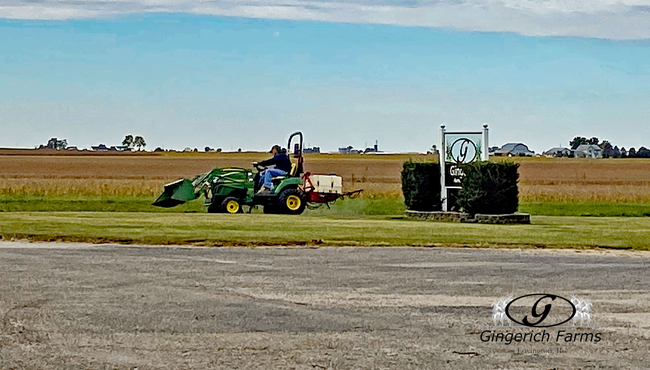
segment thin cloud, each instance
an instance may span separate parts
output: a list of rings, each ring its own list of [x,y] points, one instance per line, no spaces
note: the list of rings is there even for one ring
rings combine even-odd
[[[650,39],[650,0],[425,0],[250,0],[28,0],[0,0],[0,18],[30,20],[54,20],[100,18],[132,14],[155,13],[179,13],[256,18],[334,22],[383,24],[407,26],[435,27],[468,31],[507,32],[537,36],[574,36],[610,39]]]

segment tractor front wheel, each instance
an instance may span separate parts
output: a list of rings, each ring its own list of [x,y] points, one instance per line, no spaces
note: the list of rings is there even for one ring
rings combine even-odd
[[[286,189],[281,192],[279,196],[279,200],[278,204],[283,213],[287,214],[298,215],[303,213],[306,206],[305,198],[300,190],[296,189]]]
[[[226,197],[221,204],[221,208],[222,212],[231,214],[242,213],[243,211],[242,207],[239,200],[237,198],[231,197]]]

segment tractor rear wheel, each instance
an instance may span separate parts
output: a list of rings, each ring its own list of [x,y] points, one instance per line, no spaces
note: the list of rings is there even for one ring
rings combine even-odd
[[[279,196],[279,200],[278,205],[283,213],[287,214],[298,215],[303,213],[306,206],[306,202],[303,194],[300,190],[293,188],[295,189],[287,189],[282,191]]]
[[[221,204],[221,208],[222,212],[231,214],[242,213],[243,211],[242,207],[239,200],[237,198],[233,197],[226,197]]]

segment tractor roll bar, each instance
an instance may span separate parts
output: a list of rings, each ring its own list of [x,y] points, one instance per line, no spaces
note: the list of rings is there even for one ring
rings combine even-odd
[[[287,150],[291,150],[291,146],[292,140],[295,136],[299,135],[299,146],[295,147],[293,153],[294,157],[299,158],[302,156],[303,146],[303,133],[298,131],[290,135],[289,140],[288,138]]]

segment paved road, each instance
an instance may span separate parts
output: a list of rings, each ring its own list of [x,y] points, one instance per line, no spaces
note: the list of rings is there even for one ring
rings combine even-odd
[[[383,369],[487,369],[492,368],[537,369],[566,368],[649,369],[648,350],[650,346],[650,254],[621,252],[426,248],[200,248],[136,247],[50,243],[2,242],[0,246],[0,368],[95,369],[200,369],[204,368],[245,369]],[[549,342],[481,342],[481,333],[485,330],[518,333],[536,332],[542,329],[492,328],[490,304],[499,297],[541,292],[552,293],[567,297],[577,293],[593,302],[593,328],[564,328],[565,332],[602,333],[601,342],[556,342],[557,328],[544,329],[553,337]]]

